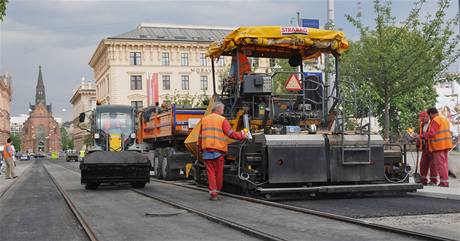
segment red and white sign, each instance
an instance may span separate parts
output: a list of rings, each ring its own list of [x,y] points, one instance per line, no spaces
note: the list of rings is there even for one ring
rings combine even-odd
[[[290,76],[287,80],[285,84],[285,88],[290,91],[297,91],[302,90],[301,83],[296,73],[294,73],[290,75]]]
[[[151,73],[153,74],[148,73],[147,86],[147,105],[150,106],[155,105],[156,102],[158,102],[158,73]]]
[[[305,27],[281,27],[281,34],[283,35],[300,34],[304,35],[308,35],[308,29]]]

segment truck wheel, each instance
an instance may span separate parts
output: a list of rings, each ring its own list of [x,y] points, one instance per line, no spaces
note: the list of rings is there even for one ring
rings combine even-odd
[[[99,184],[97,183],[86,183],[85,185],[85,189],[88,190],[93,190],[97,189]]]
[[[161,149],[157,149],[156,151],[155,149],[154,160],[154,169],[155,177],[156,177],[160,179],[162,178],[161,165],[161,160],[160,162],[161,154]]]
[[[144,188],[146,184],[145,182],[135,182],[130,184],[133,186],[131,187],[136,188]]]
[[[172,153],[173,150],[170,148],[165,148],[163,152],[162,159],[161,168],[162,176],[164,180],[171,180],[174,178],[173,175],[172,171],[170,169],[170,165]]]
[[[169,169],[168,160],[167,156],[163,156],[161,170],[163,179],[166,180],[170,180],[171,178],[171,174]]]

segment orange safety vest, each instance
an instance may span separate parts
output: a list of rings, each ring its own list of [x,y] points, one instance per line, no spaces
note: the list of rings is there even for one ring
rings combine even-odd
[[[201,140],[201,150],[209,149],[213,149],[221,151],[226,153],[228,149],[227,148],[227,142],[225,133],[222,129],[222,125],[225,119],[224,117],[216,113],[212,113],[202,118],[201,123],[201,132],[200,136]]]
[[[449,149],[453,147],[452,140],[452,135],[449,127],[449,123],[447,119],[440,116],[437,116],[432,119],[433,122],[436,122],[439,126],[439,128],[434,137],[430,138],[429,139],[429,152],[438,151]]]
[[[12,153],[11,155],[12,150],[11,148],[11,144],[8,143],[4,145],[3,154],[4,159],[11,158],[12,158]],[[6,148],[9,148],[10,152],[6,150],[8,149]]]

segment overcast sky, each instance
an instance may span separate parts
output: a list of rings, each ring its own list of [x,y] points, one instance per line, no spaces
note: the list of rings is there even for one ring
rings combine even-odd
[[[319,19],[322,26],[326,21],[327,13],[327,0],[279,1],[260,0],[228,1],[159,1],[75,0],[71,1],[31,0],[11,0],[7,7],[7,14],[0,26],[0,75],[8,71],[13,79],[12,117],[27,112],[29,103],[35,103],[35,89],[38,73],[38,65],[42,65],[43,76],[46,90],[47,102],[53,104],[54,115],[69,120],[71,116],[70,98],[83,77],[93,80],[93,72],[88,64],[89,60],[101,39],[133,30],[142,22],[174,24],[227,26],[231,27],[246,25],[290,25],[296,16],[296,12],[300,12],[303,18]],[[345,14],[355,15],[358,10],[358,0],[335,0],[335,14],[336,26],[344,31],[347,37],[355,40],[359,38],[357,31],[345,18]],[[393,5],[393,13],[400,20],[405,18],[413,6],[413,0],[394,0]],[[363,19],[366,24],[373,24],[374,15],[371,0],[361,0],[361,8],[364,14]],[[436,10],[436,0],[427,2],[424,13]],[[455,0],[447,13],[453,17],[458,10],[457,0]]]

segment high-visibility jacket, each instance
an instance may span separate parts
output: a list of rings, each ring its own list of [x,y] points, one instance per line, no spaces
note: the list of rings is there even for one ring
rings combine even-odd
[[[11,144],[7,143],[4,146],[3,153],[3,157],[4,159],[11,158],[12,158],[12,149]]]
[[[211,149],[218,150],[226,153],[228,149],[227,148],[227,143],[226,136],[222,128],[223,123],[225,119],[224,117],[216,113],[212,113],[202,118],[201,123],[201,136],[200,134],[201,142],[201,150]]]
[[[452,135],[449,127],[449,123],[447,119],[443,117],[438,115],[432,119],[432,121],[437,123],[439,127],[437,131],[434,136],[428,139],[429,145],[429,151],[431,152],[444,150],[452,148],[453,144],[452,143]]]

